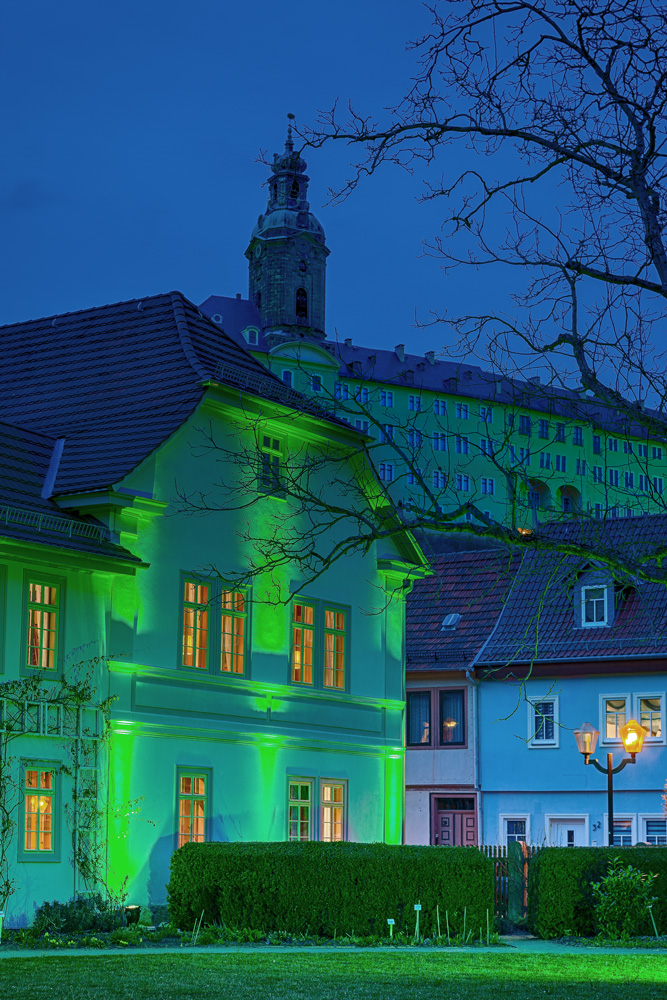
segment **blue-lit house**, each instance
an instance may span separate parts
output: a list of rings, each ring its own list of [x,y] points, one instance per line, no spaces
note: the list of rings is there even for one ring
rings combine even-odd
[[[574,740],[574,730],[587,720],[600,732],[596,756],[604,766],[610,751],[616,765],[625,756],[619,730],[633,717],[647,730],[644,745],[634,766],[628,765],[614,778],[614,842],[619,845],[667,843],[667,825],[661,801],[667,766],[665,743],[665,693],[667,689],[667,587],[641,579],[641,566],[659,570],[659,553],[667,528],[667,517],[660,516],[592,522],[573,521],[545,530],[545,538],[559,538],[575,546],[584,539],[602,554],[598,561],[531,547],[520,558],[503,549],[455,553],[436,562],[434,577],[415,584],[408,611],[406,800],[408,840],[425,843],[502,843],[518,839],[536,845],[606,845],[608,838],[607,781],[593,766],[586,766]],[[604,552],[621,551],[630,563],[627,573],[609,569]],[[466,840],[465,829],[476,834]]]

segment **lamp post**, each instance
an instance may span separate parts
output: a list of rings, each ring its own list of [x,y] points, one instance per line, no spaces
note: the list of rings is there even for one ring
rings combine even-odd
[[[613,847],[614,826],[613,803],[613,774],[620,772],[629,763],[636,764],[636,754],[641,751],[646,731],[636,720],[631,720],[618,731],[624,747],[629,756],[625,758],[614,768],[613,764],[613,756],[610,751],[607,755],[607,766],[603,767],[596,759],[591,757],[595,750],[599,733],[590,723],[585,722],[574,734],[578,750],[584,757],[585,765],[592,763],[598,771],[607,775],[608,805],[608,845]]]

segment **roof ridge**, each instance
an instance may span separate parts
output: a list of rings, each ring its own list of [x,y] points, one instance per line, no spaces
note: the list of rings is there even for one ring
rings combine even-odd
[[[164,292],[151,295],[125,299],[103,305],[91,306],[72,311],[51,313],[45,316],[37,317],[10,323],[0,324],[0,332],[6,329],[12,329],[26,325],[44,322],[54,319],[79,316],[86,313],[100,312],[107,309],[113,309],[125,305],[129,305],[161,299],[168,299],[170,295],[175,293],[167,292]]]
[[[202,364],[193,345],[184,305],[187,301],[195,310],[199,309],[192,303],[179,291],[169,293],[180,342],[186,357],[194,372],[203,380],[212,377],[212,373],[206,370]],[[212,320],[207,320],[213,326]]]

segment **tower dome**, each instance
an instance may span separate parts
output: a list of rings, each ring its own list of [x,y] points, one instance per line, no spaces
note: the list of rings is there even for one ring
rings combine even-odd
[[[328,253],[323,227],[311,212],[307,198],[309,177],[305,174],[307,163],[295,150],[290,123],[283,154],[275,154],[268,183],[269,194],[266,212],[258,217],[246,253],[249,263],[249,299],[258,307],[266,332],[282,333],[290,337],[306,337],[320,339],[325,338],[325,272]]]

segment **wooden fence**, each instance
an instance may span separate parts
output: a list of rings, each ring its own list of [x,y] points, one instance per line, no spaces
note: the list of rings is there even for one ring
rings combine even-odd
[[[527,890],[529,861],[540,848],[519,842],[509,846],[503,845],[484,845],[477,848],[486,856],[493,860],[495,872],[495,912],[496,916],[514,919],[525,916],[527,911]]]

